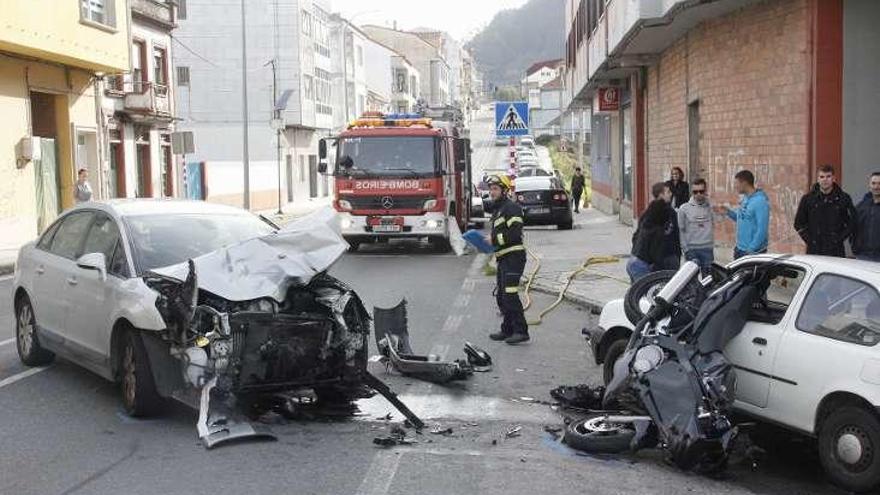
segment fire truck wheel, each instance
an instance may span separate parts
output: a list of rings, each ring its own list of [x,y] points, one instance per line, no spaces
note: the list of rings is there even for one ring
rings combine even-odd
[[[436,251],[441,253],[445,253],[449,252],[452,248],[450,242],[447,238],[441,237],[433,237],[435,238],[430,238],[430,242]]]

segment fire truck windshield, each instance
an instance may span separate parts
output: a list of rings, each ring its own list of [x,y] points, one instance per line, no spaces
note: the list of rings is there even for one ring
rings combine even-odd
[[[340,139],[336,174],[347,176],[399,176],[422,177],[435,175],[438,171],[436,140],[432,137],[418,137],[395,136],[391,137],[353,137]]]

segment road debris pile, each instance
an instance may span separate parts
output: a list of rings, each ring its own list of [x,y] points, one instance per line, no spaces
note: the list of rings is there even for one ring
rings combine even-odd
[[[149,272],[144,281],[158,293],[155,304],[167,326],[162,334],[143,334],[142,339],[152,367],[153,379],[161,396],[176,397],[199,409],[198,432],[205,446],[209,448],[225,441],[250,437],[272,437],[270,433],[250,424],[240,407],[262,397],[303,389],[313,390],[319,401],[337,403],[364,397],[365,388],[380,392],[414,424],[422,424],[382,382],[367,373],[367,341],[370,330],[370,317],[359,297],[349,286],[325,273],[348,248],[335,226],[333,212],[325,209],[294,223],[275,233],[238,243],[179,264]]]
[[[468,342],[465,343],[464,351],[467,359],[462,360],[446,361],[434,354],[422,355],[416,354],[410,345],[406,307],[407,303],[405,299],[393,308],[374,308],[373,314],[376,343],[381,355],[380,361],[401,374],[436,383],[445,383],[469,378],[474,372],[485,372],[492,369],[492,359],[487,352]]]

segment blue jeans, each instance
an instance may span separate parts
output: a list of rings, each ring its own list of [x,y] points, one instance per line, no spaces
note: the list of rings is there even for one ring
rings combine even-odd
[[[629,258],[626,267],[626,271],[630,278],[631,282],[634,282],[640,278],[652,272],[652,266],[646,262],[634,256]]]
[[[752,253],[741,250],[739,248],[735,248],[734,251],[734,259],[738,259],[747,255],[758,254],[762,254],[767,253],[767,248],[765,248],[756,252]]]
[[[708,273],[714,260],[714,248],[697,248],[688,250],[685,253],[685,259],[689,261],[693,261],[698,264],[703,274]]]

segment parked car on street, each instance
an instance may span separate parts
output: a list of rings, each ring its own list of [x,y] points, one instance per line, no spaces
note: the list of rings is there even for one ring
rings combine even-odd
[[[552,172],[535,166],[525,166],[520,168],[518,172],[518,178],[529,177],[551,177],[555,175]]]
[[[525,225],[557,225],[560,230],[572,229],[573,223],[573,217],[571,199],[561,182],[555,177],[533,176],[529,177],[517,177],[515,184],[515,200],[523,207]]]
[[[494,145],[497,146],[506,146],[510,143],[510,138],[505,136],[496,136],[494,141]]]
[[[534,148],[535,144],[533,139],[532,136],[526,135],[527,136],[522,136],[519,141],[520,145],[531,148]]]
[[[724,353],[736,370],[734,409],[741,414],[817,438],[821,463],[833,482],[850,490],[865,491],[880,486],[880,456],[876,455],[880,440],[880,332],[880,265],[868,262],[816,256],[780,256],[760,255],[742,258],[718,269],[728,273],[774,264],[772,277],[758,304],[753,306],[744,329],[725,346]],[[608,302],[601,312],[598,327],[584,329],[597,364],[603,365],[606,384],[611,378],[615,363],[625,348],[636,322],[648,308],[653,297],[671,277],[667,272],[657,272],[635,282],[625,299]]]
[[[227,410],[229,393],[248,401],[263,394],[309,388],[320,398],[338,400],[362,396],[364,384],[371,381],[366,371],[369,316],[356,292],[325,272],[348,248],[337,228],[335,213],[326,209],[281,229],[242,209],[196,201],[117,200],[104,203],[83,203],[65,212],[35,241],[20,249],[13,281],[16,342],[20,361],[29,366],[47,365],[58,355],[122,386],[122,402],[129,415],[144,416],[160,412],[163,398],[175,398],[200,410],[198,433],[207,447],[224,440],[259,435],[241,416]]]

